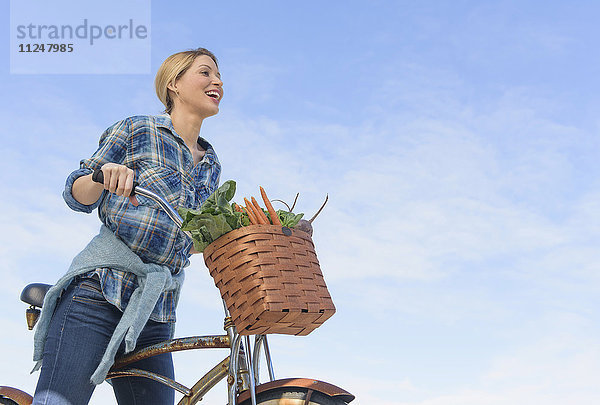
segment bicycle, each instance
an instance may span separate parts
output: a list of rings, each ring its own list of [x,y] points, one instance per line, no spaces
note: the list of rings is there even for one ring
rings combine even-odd
[[[352,394],[332,384],[314,379],[300,378],[275,379],[273,365],[266,335],[254,335],[253,345],[249,335],[242,336],[237,331],[224,300],[224,335],[195,336],[172,339],[135,351],[117,359],[105,380],[123,377],[145,377],[164,384],[184,395],[177,405],[192,405],[198,403],[220,381],[227,377],[227,389],[228,405],[260,405],[345,405],[356,399]],[[196,349],[229,349],[229,355],[209,370],[190,388],[172,379],[144,370],[125,368],[131,363],[164,353]],[[20,299],[31,306],[26,311],[28,328],[32,330],[39,316],[45,294],[52,285],[37,283],[25,286]],[[25,392],[12,387],[0,386],[0,405],[30,405],[33,398]],[[181,226],[182,218],[163,198],[151,191],[136,185],[132,193],[149,198],[158,204],[177,225]],[[260,383],[259,372],[262,355],[268,371],[269,381],[265,383]],[[98,170],[94,175],[94,180],[103,183],[102,172]]]

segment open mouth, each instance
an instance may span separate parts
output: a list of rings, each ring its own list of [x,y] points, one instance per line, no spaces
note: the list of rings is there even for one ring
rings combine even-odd
[[[210,90],[212,91],[205,92],[206,95],[212,98],[217,101],[219,101],[221,96],[219,92],[214,90]]]

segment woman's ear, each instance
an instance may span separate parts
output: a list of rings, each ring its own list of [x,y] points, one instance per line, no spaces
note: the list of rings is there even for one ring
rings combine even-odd
[[[172,91],[173,92],[177,94],[178,92],[177,88],[176,87],[176,83],[174,82],[172,82],[167,85],[167,89]]]

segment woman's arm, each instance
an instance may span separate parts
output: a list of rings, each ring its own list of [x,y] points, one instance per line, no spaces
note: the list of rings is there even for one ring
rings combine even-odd
[[[133,188],[134,178],[134,171],[126,166],[114,163],[106,163],[101,168],[104,175],[104,184],[95,183],[92,179],[92,174],[87,175],[80,177],[73,183],[72,192],[73,197],[80,203],[86,205],[94,204],[100,197],[105,189],[117,195],[129,197]],[[129,198],[133,205],[137,206],[138,202],[134,195]]]
[[[63,195],[68,205],[75,210],[89,213],[96,207],[105,189],[118,195],[129,196],[133,182],[133,171],[125,166],[128,146],[131,133],[131,122],[129,118],[120,121],[105,130],[100,138],[99,147],[90,158],[81,161],[81,168],[72,173],[69,177]],[[102,169],[105,180],[104,185],[93,182],[91,172],[98,168]],[[131,187],[126,178],[131,175]],[[131,199],[132,203],[137,205],[137,200]]]

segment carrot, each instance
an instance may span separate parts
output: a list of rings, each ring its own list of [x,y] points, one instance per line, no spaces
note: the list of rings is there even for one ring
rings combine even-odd
[[[246,204],[246,210],[249,217],[251,223],[256,225],[262,223],[258,219],[253,209],[252,203],[245,198],[244,199],[244,200]]]
[[[253,210],[250,207],[251,203],[245,198],[244,197],[245,205],[245,210],[252,225],[253,224],[259,224]]]
[[[275,211],[267,196],[265,191],[262,186],[259,186],[261,193],[261,195],[268,211],[271,217],[271,221],[273,225],[277,225],[281,226],[281,223],[276,212]]]
[[[236,203],[233,203],[234,211],[239,212],[247,215],[252,225],[252,223],[250,217],[247,213],[246,210]]]
[[[257,216],[258,214],[263,222],[264,220],[264,224],[270,224],[270,223],[266,215],[262,209],[259,205],[254,197],[251,197],[251,200],[257,212]]]

